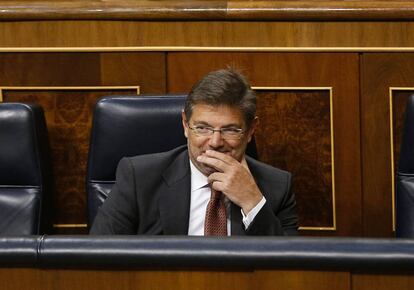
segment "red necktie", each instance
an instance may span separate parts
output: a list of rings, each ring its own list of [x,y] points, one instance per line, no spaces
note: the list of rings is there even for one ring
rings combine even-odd
[[[207,207],[205,219],[205,223],[204,236],[227,236],[227,227],[226,208],[224,202],[222,198],[222,193],[211,188],[211,197]]]

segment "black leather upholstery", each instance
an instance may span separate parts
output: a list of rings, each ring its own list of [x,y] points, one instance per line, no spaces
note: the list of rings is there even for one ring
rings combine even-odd
[[[146,154],[167,151],[186,143],[181,121],[181,112],[183,108],[186,96],[182,95],[167,95],[165,96],[144,96],[140,97],[122,96],[105,97],[98,101],[95,107],[89,153],[87,180],[88,204],[88,220],[91,225],[99,207],[106,198],[114,183],[117,164],[122,157]],[[256,147],[254,141],[249,144],[247,153],[253,157],[257,157]]]
[[[28,238],[10,237],[0,239],[0,266],[7,267],[13,266],[20,267],[35,265],[33,267],[110,269],[114,270],[129,269],[230,269],[248,270],[260,269],[345,270],[367,272],[387,272],[414,271],[414,241],[402,239],[327,238],[281,237],[230,237],[222,239],[201,237],[173,236],[152,237],[146,236],[141,237],[133,236],[103,236],[99,237],[89,236],[41,236]]]
[[[4,237],[0,237],[0,266],[9,267],[35,267],[38,261],[38,252],[40,244],[40,240],[43,239],[43,236],[20,236],[8,237],[2,236]]]
[[[52,180],[48,136],[43,111],[40,106],[17,103],[0,103],[0,234],[5,235],[36,234],[43,233],[49,229],[50,221],[48,214],[50,207],[48,203],[50,199]]]
[[[396,233],[397,237],[414,238],[414,94],[409,97],[406,109],[403,137],[401,144],[400,158],[398,168],[396,180],[397,202],[397,222]]]

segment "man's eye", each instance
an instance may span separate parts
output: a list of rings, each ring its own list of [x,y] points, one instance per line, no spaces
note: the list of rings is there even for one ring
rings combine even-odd
[[[223,133],[228,134],[238,134],[240,133],[240,129],[236,128],[223,128],[222,131]]]
[[[195,126],[195,129],[200,132],[206,132],[210,131],[210,128],[205,126]]]

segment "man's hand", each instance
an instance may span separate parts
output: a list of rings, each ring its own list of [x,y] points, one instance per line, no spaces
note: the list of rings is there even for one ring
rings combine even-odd
[[[212,150],[207,150],[204,155],[198,156],[197,161],[201,162],[211,167],[215,168],[217,172],[211,174],[208,178],[209,182],[215,190],[223,192],[231,201],[241,207],[245,215],[246,215],[259,203],[263,196],[260,191],[256,183],[247,166],[245,159],[243,158],[242,162],[238,162],[237,160],[230,156],[220,152]]]

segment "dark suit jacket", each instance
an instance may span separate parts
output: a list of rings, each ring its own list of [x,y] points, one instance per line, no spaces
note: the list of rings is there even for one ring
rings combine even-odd
[[[92,234],[112,234],[181,235],[187,235],[189,223],[191,177],[187,147],[181,146],[171,151],[128,158],[123,158],[118,165],[115,184],[107,199],[99,210],[90,232]],[[290,173],[275,168],[248,157],[247,162],[250,170],[267,201],[247,230],[244,229],[240,208],[234,204],[231,205],[231,235],[275,235],[296,234],[297,228],[296,201],[290,190]]]

